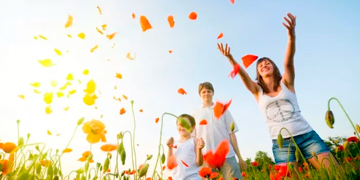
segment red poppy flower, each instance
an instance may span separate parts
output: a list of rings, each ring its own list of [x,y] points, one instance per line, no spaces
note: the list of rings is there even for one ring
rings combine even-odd
[[[357,143],[358,141],[357,137],[353,136],[351,137],[350,137],[346,140],[349,142],[353,142]]]
[[[258,162],[254,161],[253,163],[252,161],[252,166],[258,166]]]

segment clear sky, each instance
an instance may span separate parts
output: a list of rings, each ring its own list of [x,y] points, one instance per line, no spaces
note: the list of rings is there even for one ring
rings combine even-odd
[[[341,101],[352,119],[359,124],[358,99],[359,81],[360,33],[360,2],[356,0],[340,1],[271,1],[267,0],[245,1],[236,0],[234,5],[227,0],[141,0],[135,1],[121,0],[64,0],[60,1],[40,0],[0,1],[0,80],[1,84],[0,97],[0,142],[17,141],[16,120],[21,119],[20,136],[26,137],[26,133],[31,133],[30,143],[45,142],[48,148],[63,149],[69,140],[78,119],[85,116],[86,121],[93,119],[101,120],[106,125],[108,143],[116,143],[116,133],[133,129],[130,101],[134,99],[137,124],[136,135],[138,166],[142,163],[148,154],[156,155],[160,125],[154,122],[156,117],[160,117],[165,111],[178,115],[190,112],[202,104],[197,92],[198,84],[209,80],[215,87],[215,100],[227,101],[232,99],[230,110],[239,128],[237,135],[241,153],[244,159],[253,158],[258,150],[266,151],[272,158],[271,143],[267,126],[252,95],[246,89],[239,77],[231,79],[228,75],[232,69],[228,62],[217,49],[216,42],[228,43],[231,47],[233,56],[240,62],[241,57],[247,54],[271,57],[283,73],[283,60],[287,39],[286,28],[282,26],[283,18],[289,11],[297,16],[295,65],[296,73],[295,85],[298,101],[303,115],[323,139],[329,136],[352,136],[352,127],[337,104],[333,102],[332,107],[335,117],[334,129],[328,128],[324,120],[328,99],[334,96]],[[63,156],[64,174],[83,165],[76,160],[90,147],[85,139],[85,135],[80,128],[70,146],[74,151]],[[49,115],[44,113],[46,105],[43,99],[43,92],[57,92],[66,82],[67,73],[73,73],[75,81],[64,92],[76,89],[76,93],[68,97],[57,98],[56,94],[51,105],[53,112]],[[97,94],[99,98],[93,106],[86,106],[82,100],[87,83],[91,78],[97,83]],[[164,120],[163,143],[171,136],[178,138],[174,118],[167,116]],[[145,32],[140,31],[139,15],[146,15],[153,28]],[[93,144],[94,160],[103,162],[106,155],[98,149],[103,143]],[[101,28],[101,24],[107,24],[106,34],[118,32],[114,39],[110,40],[96,31],[95,27]],[[50,59],[57,65],[47,68],[41,66],[37,60]],[[168,15],[174,15],[175,27],[170,29],[167,20]],[[73,27],[64,28],[69,14],[73,16]],[[34,94],[34,88],[29,83],[40,82],[41,86],[37,88],[42,94]],[[255,63],[246,70],[255,80]],[[189,20],[188,15],[193,11],[199,15],[196,21]],[[136,59],[131,61],[125,57],[128,52],[136,53]],[[124,93],[130,100],[114,101],[113,96],[121,97]],[[181,87],[187,91],[188,95],[179,95],[176,90]],[[54,48],[61,49],[63,56],[55,55]],[[47,37],[48,41],[32,38],[39,35]],[[76,36],[81,32],[86,34],[85,41]],[[118,111],[123,107],[128,111],[120,116]],[[58,81],[56,87],[49,86],[52,80]],[[90,73],[86,76],[82,74],[84,69],[89,69]],[[123,79],[115,78],[116,73],[122,73]],[[90,49],[96,45],[100,46],[91,54]],[[221,31],[225,36],[221,39],[216,39]],[[126,166],[120,169],[131,167],[131,163],[127,161]],[[101,7],[103,16],[99,14],[97,6]],[[52,136],[47,135],[46,130],[53,132]],[[25,95],[25,99],[18,98],[20,94]],[[130,150],[128,145],[128,160],[130,160]],[[136,13],[136,18],[132,19],[131,14]],[[68,112],[62,109],[69,106]],[[66,36],[71,33],[72,39]],[[145,110],[140,114],[139,109]]]

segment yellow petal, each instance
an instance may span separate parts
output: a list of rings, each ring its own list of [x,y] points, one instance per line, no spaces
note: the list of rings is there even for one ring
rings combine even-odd
[[[116,78],[122,79],[122,75],[120,73],[116,73]]]
[[[61,51],[55,48],[54,51],[55,51],[57,55],[61,56],[62,55]]]
[[[134,60],[136,57],[136,53],[134,53],[134,57],[132,59],[131,54],[129,51],[126,56],[126,58],[131,59],[129,60]]]
[[[19,96],[22,100],[23,99],[26,97],[24,95],[18,95],[18,98]]]
[[[34,89],[34,93],[39,94],[41,94],[41,92],[36,89]]]
[[[47,134],[50,135],[52,135],[52,133],[48,130],[47,129]]]
[[[97,7],[100,14],[101,16],[102,14],[102,12],[100,7],[98,5]]]
[[[36,87],[40,87],[41,83],[39,82],[33,82],[35,83],[30,83],[31,86]]]
[[[103,32],[99,29],[96,27],[97,32],[98,32],[103,35]]]
[[[73,17],[70,15],[68,15],[68,19],[65,25],[65,28],[69,28],[68,27],[72,26],[73,21]]]
[[[46,59],[44,60],[38,60],[38,61],[42,66],[47,67],[49,67],[56,64],[53,64],[51,60],[50,59]]]
[[[71,38],[73,37],[69,34],[66,35],[70,38]]]
[[[50,83],[52,87],[56,87],[57,85],[57,81],[53,80],[50,82]]]
[[[87,84],[87,89],[86,89],[83,91],[89,94],[91,94],[95,92],[96,87],[96,83],[92,80],[90,80]]]
[[[93,48],[91,48],[90,52],[94,52],[94,49],[95,51],[98,47],[98,45],[94,46]]]
[[[41,35],[39,35],[39,37],[45,40],[49,40],[47,38]]]
[[[102,27],[102,28],[105,32],[107,25],[105,24],[103,24]]]
[[[52,92],[48,92],[44,94],[44,101],[48,104],[50,104],[52,101],[53,97],[53,93]]]
[[[89,74],[89,70],[87,69],[86,68],[83,72],[84,75],[88,75]]]
[[[83,99],[84,103],[88,105],[93,105],[95,102],[95,98],[92,96],[88,94],[87,93]]]
[[[69,73],[66,78],[66,80],[73,80],[74,79],[72,73]]]
[[[52,111],[50,106],[46,107],[45,112],[47,113],[45,114],[50,114]]]
[[[61,92],[57,92],[57,96],[58,98],[63,96],[64,94]]]
[[[69,107],[65,107],[64,110],[67,111],[68,111]]]
[[[37,40],[39,38],[36,36],[34,36],[34,39]]]
[[[79,33],[78,36],[79,38],[84,39],[85,39],[85,34],[83,33]]]
[[[77,91],[75,89],[71,91],[69,91],[69,95],[70,93],[71,95],[75,93]]]

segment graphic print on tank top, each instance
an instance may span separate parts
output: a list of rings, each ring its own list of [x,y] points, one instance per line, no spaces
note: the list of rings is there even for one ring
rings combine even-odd
[[[268,121],[279,123],[282,122],[286,122],[290,120],[293,116],[295,113],[295,108],[291,101],[287,99],[278,99],[268,104],[265,111],[266,115]]]

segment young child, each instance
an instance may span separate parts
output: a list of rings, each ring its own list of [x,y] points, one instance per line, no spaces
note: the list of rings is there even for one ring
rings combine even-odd
[[[172,179],[177,180],[201,180],[201,178],[198,173],[199,173],[200,167],[203,163],[203,155],[201,151],[205,144],[201,137],[199,140],[191,137],[191,134],[195,128],[195,119],[191,116],[187,114],[183,114],[178,117],[176,123],[177,127],[180,137],[180,139],[174,142],[174,138],[172,137],[168,140],[167,145],[169,148],[168,153],[168,157],[175,156],[178,165],[172,171]],[[187,124],[191,126],[190,131],[185,128],[185,127],[181,125],[181,122],[180,118],[187,122]]]

